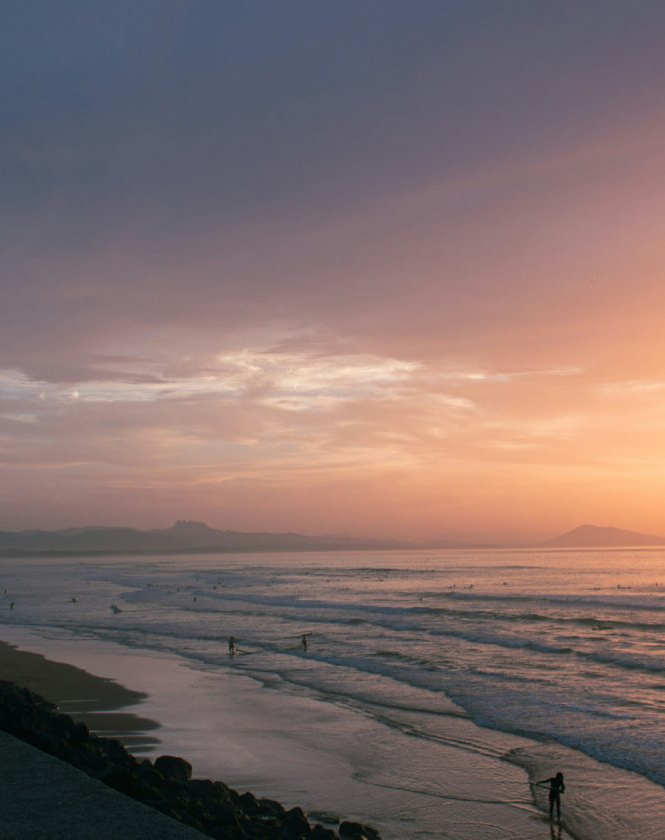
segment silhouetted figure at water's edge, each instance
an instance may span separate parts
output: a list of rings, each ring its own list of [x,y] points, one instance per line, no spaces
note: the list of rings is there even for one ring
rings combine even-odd
[[[549,811],[550,819],[552,819],[555,805],[557,812],[557,819],[560,820],[561,816],[561,806],[560,795],[565,792],[564,778],[562,773],[558,772],[555,776],[535,783],[536,786],[541,786],[549,784]]]

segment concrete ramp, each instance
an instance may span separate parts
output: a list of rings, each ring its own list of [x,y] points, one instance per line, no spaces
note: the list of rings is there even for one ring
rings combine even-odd
[[[0,730],[0,840],[201,840],[205,835],[119,793],[71,766],[5,733]]]

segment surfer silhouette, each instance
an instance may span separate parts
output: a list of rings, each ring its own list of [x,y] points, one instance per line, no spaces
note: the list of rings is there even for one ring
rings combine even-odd
[[[552,820],[555,804],[557,812],[557,819],[560,820],[561,816],[561,805],[560,796],[565,790],[564,778],[562,773],[558,772],[555,776],[535,783],[537,787],[549,784],[549,812],[550,818]]]
[[[230,636],[228,640],[228,648],[230,656],[234,656],[236,652],[236,647],[237,641],[234,636]]]

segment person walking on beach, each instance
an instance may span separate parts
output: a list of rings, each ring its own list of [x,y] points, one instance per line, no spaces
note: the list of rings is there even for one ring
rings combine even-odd
[[[558,772],[555,776],[535,783],[537,787],[548,784],[550,785],[549,794],[549,809],[550,821],[553,816],[554,807],[556,804],[557,816],[557,820],[561,820],[561,808],[560,795],[565,792],[564,778],[562,773]]]
[[[236,647],[237,641],[234,636],[230,636],[228,640],[228,648],[230,656],[234,656],[236,651]]]

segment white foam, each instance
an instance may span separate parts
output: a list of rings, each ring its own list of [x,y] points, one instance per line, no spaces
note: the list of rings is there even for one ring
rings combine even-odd
[[[270,714],[262,698],[270,695],[280,723],[270,741],[274,745],[285,730],[291,745],[299,738],[278,713],[296,698],[325,707],[340,732],[348,714],[367,720],[367,738],[378,755],[390,755],[396,769],[386,788],[415,788],[417,801],[448,812],[448,800],[426,787],[427,773],[441,777],[440,756],[463,772],[464,761],[455,756],[474,752],[468,744],[498,738],[507,750],[512,737],[485,730],[458,743],[452,735],[458,727],[474,727],[468,717],[488,727],[538,738],[555,738],[592,756],[665,782],[663,769],[665,693],[662,671],[663,588],[656,582],[665,554],[662,550],[633,556],[629,553],[521,553],[518,558],[489,552],[332,554],[119,558],[1,561],[0,576],[16,609],[2,613],[7,627],[29,626],[61,647],[66,638],[100,652],[107,645],[144,651],[152,663],[175,659],[193,674],[207,673],[200,716],[206,718],[205,698],[229,670],[252,678],[251,686],[271,686],[242,696],[254,719]],[[316,762],[308,768],[307,743],[288,764],[296,769],[293,778],[311,776]],[[255,778],[254,745],[236,767],[240,778]],[[163,731],[184,732],[196,751],[196,729],[177,722],[179,711]],[[249,655],[229,660],[225,641],[232,633]],[[492,753],[485,777],[490,785],[501,758]],[[348,751],[348,765],[358,774],[359,743]],[[405,836],[414,837],[428,819],[417,816]],[[166,709],[179,709],[176,697],[164,686]],[[312,633],[306,655],[298,641],[304,632]],[[308,720],[310,711],[300,709],[293,719]],[[374,779],[383,779],[383,768],[373,768]],[[401,744],[399,754],[392,755],[391,741]],[[201,757],[211,747],[201,738]],[[123,612],[113,614],[109,605],[117,604]],[[235,744],[233,754],[243,756],[243,748]],[[596,808],[590,800],[579,811]],[[649,795],[665,797],[660,787]],[[288,753],[288,743],[274,753]]]

